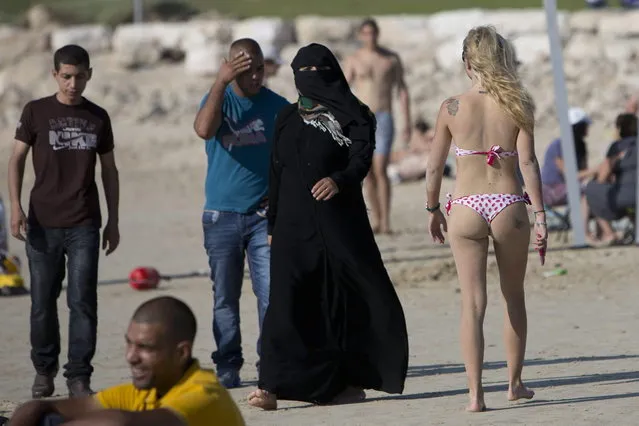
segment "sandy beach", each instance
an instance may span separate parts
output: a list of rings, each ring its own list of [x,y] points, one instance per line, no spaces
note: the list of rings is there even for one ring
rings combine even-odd
[[[639,273],[636,247],[578,250],[567,249],[559,239],[551,237],[546,267],[540,267],[537,255],[531,252],[527,276],[529,335],[525,379],[538,395],[529,403],[509,403],[506,399],[507,378],[501,334],[503,313],[494,258],[489,259],[489,304],[486,322],[486,360],[485,382],[489,412],[473,415],[465,413],[466,381],[458,340],[459,296],[454,264],[448,246],[435,246],[426,235],[426,216],[423,210],[424,182],[395,187],[393,219],[398,235],[378,239],[386,263],[406,312],[410,342],[409,376],[403,396],[368,392],[368,400],[361,404],[319,408],[300,403],[282,402],[277,412],[262,412],[247,406],[246,395],[256,386],[255,351],[257,325],[255,298],[246,284],[242,301],[242,329],[246,364],[242,372],[245,387],[231,391],[249,425],[513,425],[631,425],[639,400],[639,383],[637,333],[639,297],[635,274]],[[124,278],[134,266],[153,265],[164,275],[206,269],[206,257],[203,251],[200,220],[202,200],[203,158],[200,167],[186,167],[154,173],[137,172],[131,161],[122,161],[121,246],[110,258],[101,258],[101,280]],[[211,330],[211,284],[206,277],[165,282],[155,291],[135,292],[125,284],[105,285],[99,288],[99,335],[93,384],[96,390],[128,380],[128,371],[123,355],[125,327],[133,310],[140,302],[160,294],[171,294],[186,300],[196,313],[199,323],[195,354],[205,366],[211,366],[210,353],[214,346]],[[29,357],[29,297],[0,298],[3,343],[1,347],[0,415],[9,415],[17,404],[29,398],[33,372]],[[66,360],[67,311],[64,291],[59,301],[63,339],[62,365]],[[559,264],[567,269],[568,275],[545,278],[541,274]],[[58,374],[56,396],[66,396],[65,378]],[[23,244],[11,241],[11,249],[26,261]],[[4,173],[0,185],[6,187]],[[30,188],[30,176],[24,186]]]

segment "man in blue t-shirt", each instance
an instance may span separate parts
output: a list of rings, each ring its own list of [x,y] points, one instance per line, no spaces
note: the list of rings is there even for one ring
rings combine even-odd
[[[268,304],[270,271],[270,248],[268,243],[266,214],[270,152],[276,116],[280,109],[289,104],[286,100],[263,86],[264,74],[264,59],[260,46],[253,39],[240,39],[231,44],[228,60],[223,63],[212,87],[202,100],[194,125],[195,133],[204,140],[208,163],[205,187],[206,200],[203,215],[204,245],[208,255],[214,289],[213,332],[217,350],[212,355],[220,381],[227,388],[239,387],[241,382],[239,372],[243,364],[240,329],[239,306],[244,270],[245,252],[248,260],[253,289],[258,301],[258,316],[260,331]],[[257,351],[260,356],[260,342],[258,338]]]
[[[541,170],[542,190],[545,205],[550,206],[559,206],[567,204],[567,187],[565,182],[564,163],[561,143],[560,139],[555,139],[548,146],[544,155],[544,162]],[[587,180],[594,176],[596,169],[588,169],[588,156],[585,138],[587,137],[589,128],[591,124],[591,119],[583,109],[577,107],[573,107],[568,110],[569,120],[572,127],[578,173],[578,180],[582,182]]]

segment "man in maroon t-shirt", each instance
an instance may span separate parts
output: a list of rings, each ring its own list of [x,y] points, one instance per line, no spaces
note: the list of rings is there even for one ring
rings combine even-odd
[[[110,119],[107,111],[81,96],[92,74],[88,52],[80,46],[66,45],[55,52],[53,75],[58,85],[57,94],[29,102],[24,108],[16,130],[13,152],[9,164],[9,187],[11,206],[11,233],[17,239],[25,241],[30,273],[31,312],[30,321],[31,358],[36,372],[31,394],[36,398],[53,395],[60,350],[60,335],[56,302],[61,290],[63,278],[68,277],[67,304],[70,308],[68,362],[64,367],[69,393],[74,396],[91,394],[90,379],[93,369],[91,362],[95,352],[97,328],[97,282],[100,245],[100,230],[102,223],[98,192],[95,180],[96,157],[100,158],[108,218],[103,234],[102,245],[108,256],[119,244],[118,218],[119,180],[113,152],[114,144]],[[22,208],[21,197],[25,163],[28,151],[32,150],[35,181],[29,200],[28,217]]]

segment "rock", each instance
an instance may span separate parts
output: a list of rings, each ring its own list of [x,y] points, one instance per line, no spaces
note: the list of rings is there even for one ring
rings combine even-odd
[[[115,56],[118,65],[126,69],[137,69],[152,66],[158,63],[162,58],[164,50],[157,42],[149,41],[120,47]]]
[[[51,76],[52,48],[71,42],[102,51],[91,57],[97,72],[87,91],[87,96],[109,110],[120,129],[127,125],[144,128],[144,144],[131,144],[126,153],[134,152],[141,160],[149,155],[148,143],[155,140],[189,145],[188,138],[175,142],[175,136],[191,126],[194,108],[211,85],[210,75],[216,74],[230,42],[236,37],[251,36],[280,50],[284,64],[267,85],[293,102],[297,97],[290,63],[300,47],[312,42],[319,42],[329,47],[341,61],[358,47],[355,33],[362,17],[324,17],[302,16],[289,23],[276,17],[238,21],[218,16],[200,17],[186,22],[127,24],[116,27],[111,38],[112,53],[105,53],[105,27],[92,25],[55,29],[56,17],[32,13],[31,25],[38,27],[37,31],[0,24],[0,131],[11,133],[25,101],[50,94],[55,86]],[[540,140],[547,141],[558,134],[552,71],[544,12],[538,9],[516,11],[509,9],[483,11],[474,9],[439,13],[435,15],[392,15],[376,17],[381,30],[381,43],[399,54],[403,63],[415,118],[420,115],[434,124],[442,100],[469,89],[469,82],[461,62],[462,39],[473,26],[491,24],[513,41],[522,64],[520,72],[536,103]],[[567,89],[571,105],[580,105],[599,117],[593,126],[593,146],[604,125],[611,127],[617,113],[623,109],[626,95],[639,90],[639,49],[636,13],[599,10],[559,14],[559,24],[565,44],[564,54]],[[172,165],[172,155],[157,159]],[[398,99],[393,99],[393,106],[398,107]],[[403,124],[398,116],[398,129]]]
[[[0,75],[0,104],[3,106],[0,110],[0,128],[15,129],[18,122],[24,106],[29,100],[29,93],[24,90],[19,86],[14,83],[10,83],[5,76]]]
[[[153,121],[161,120],[166,117],[170,109],[166,107],[161,93],[157,90],[154,90],[144,102],[144,106],[143,110],[137,113],[137,122],[142,123]]]
[[[616,38],[626,38],[639,37],[639,11],[624,11],[623,13],[613,14],[603,16],[599,22],[598,30],[601,37],[609,39]]]
[[[602,11],[596,10],[584,10],[573,12],[568,19],[570,30],[574,32],[596,33],[598,29],[600,20],[604,14]]]
[[[420,82],[427,81],[429,85],[433,75],[437,70],[437,62],[431,54],[431,56],[423,58],[417,62],[412,66],[407,66],[405,60],[405,67],[407,83],[411,86],[411,84],[407,82]],[[458,66],[462,67],[462,63],[460,61]]]
[[[506,10],[502,10],[486,13],[485,22],[493,26],[504,36],[509,38],[524,34],[528,35],[535,34],[547,34],[547,21],[544,9],[510,9]],[[564,33],[569,30],[568,19],[568,14],[559,10],[557,14],[557,19],[560,33]]]
[[[636,40],[614,40],[603,43],[603,49],[605,57],[609,61],[626,63],[639,56],[639,47]]]
[[[584,59],[601,59],[603,56],[603,45],[599,37],[581,33],[577,33],[568,42],[564,51],[564,59],[573,59],[577,60]]]
[[[310,43],[315,42],[324,44],[328,42],[348,42],[354,39],[356,30],[362,19],[346,17],[330,17],[308,16],[300,16],[295,19],[295,27],[298,45],[304,46]]]
[[[281,67],[276,76],[269,80],[267,83],[268,88],[274,91],[285,98],[290,102],[294,102],[297,100],[298,96],[293,80],[293,72],[291,67]]]
[[[331,50],[340,63],[357,50],[357,45],[352,41],[350,42],[325,42],[323,43],[327,48]],[[279,54],[285,67],[289,67],[298,51],[303,46],[298,44],[290,44],[283,47]]]
[[[186,30],[181,39],[180,46],[181,50],[186,52],[190,47],[206,45],[210,43],[217,43],[227,45],[231,43],[233,39],[233,27],[234,21],[227,19],[212,19],[210,20],[193,20],[189,22],[189,26]]]
[[[162,49],[172,50],[181,48],[181,42],[185,35],[189,31],[190,23],[153,23],[129,24],[120,25],[116,28],[113,34],[112,43],[113,50],[117,52],[123,50],[129,49],[133,46],[153,44]]]
[[[293,42],[295,38],[295,31],[293,23],[282,18],[252,18],[237,22],[233,27],[233,39],[236,40],[242,38],[251,38],[255,40],[260,44],[275,46],[278,49]]]
[[[513,40],[513,44],[516,50],[518,60],[524,63],[530,63],[550,56],[550,44],[547,35],[523,35]]]
[[[110,49],[112,32],[111,29],[103,25],[81,25],[56,29],[51,32],[51,49],[55,51],[59,48],[69,44],[74,44],[82,46],[91,53],[101,52]]]
[[[430,16],[429,24],[430,30],[435,38],[439,40],[462,37],[465,37],[469,30],[476,26],[487,24],[485,12],[479,9],[467,9],[469,10],[449,11],[440,12]]]
[[[346,42],[326,42],[325,46],[331,50],[338,60],[338,61],[342,62],[351,55],[357,50],[358,46],[354,41]]]
[[[283,47],[280,52],[280,56],[285,65],[291,64],[293,59],[297,53],[298,51],[302,46],[297,44],[290,44],[288,45]],[[280,71],[282,67],[281,66]]]
[[[186,51],[184,67],[185,71],[189,74],[205,76],[214,75],[218,72],[223,59],[227,52],[229,47],[216,44],[207,44],[209,45],[194,46]]]
[[[567,81],[578,81],[582,74],[582,61],[577,60],[573,60],[567,57],[564,62],[564,71],[565,77]]]
[[[29,54],[42,52],[48,48],[49,40],[48,35],[37,32],[20,32],[17,36],[4,39],[0,44],[0,69],[13,65],[20,61]]]
[[[6,25],[0,24],[0,41],[17,37],[19,35],[23,32],[21,29],[15,26],[11,25]]]
[[[441,43],[437,49],[435,55],[435,60],[439,68],[446,70],[458,67],[462,67],[462,53],[464,36],[460,36],[460,37]]]
[[[52,25],[56,25],[56,21],[51,10],[47,7],[43,5],[35,5],[29,9],[26,13],[26,19],[28,27],[32,29],[41,29]]]
[[[394,49],[411,46],[430,46],[433,37],[430,31],[429,23],[431,18],[427,15],[387,15],[375,17],[380,30],[380,44],[387,46]]]
[[[11,65],[18,61],[31,50],[29,44],[24,42],[17,39],[9,39],[10,43],[5,43],[7,42],[0,43],[0,70]]]

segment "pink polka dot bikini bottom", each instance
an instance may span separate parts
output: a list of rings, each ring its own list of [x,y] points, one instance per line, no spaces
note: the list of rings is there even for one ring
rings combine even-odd
[[[522,202],[527,204],[531,204],[528,194],[524,192],[524,196],[512,194],[475,194],[452,199],[451,193],[447,195],[448,201],[446,204],[446,212],[450,215],[450,210],[453,204],[458,204],[466,206],[472,209],[485,219],[489,225],[502,210],[513,203]]]

